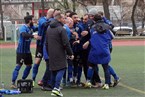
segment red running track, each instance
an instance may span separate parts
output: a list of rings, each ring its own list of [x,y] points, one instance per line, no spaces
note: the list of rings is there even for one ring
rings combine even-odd
[[[113,40],[113,46],[145,46],[145,40],[134,40],[130,39],[132,40]],[[15,44],[13,43],[2,43],[1,45],[0,43],[0,47],[1,49],[6,48],[15,48]],[[36,46],[35,42],[34,44],[33,42],[31,45],[31,48],[35,48]]]

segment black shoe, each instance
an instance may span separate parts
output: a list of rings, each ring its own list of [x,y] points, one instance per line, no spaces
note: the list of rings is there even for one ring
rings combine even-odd
[[[41,88],[41,90],[46,91],[50,91],[54,90],[50,87],[44,86]]]
[[[116,80],[114,80],[114,82],[113,87],[117,86],[120,81],[120,79]]]
[[[110,82],[109,87],[113,87],[114,85],[115,84],[111,83]]]

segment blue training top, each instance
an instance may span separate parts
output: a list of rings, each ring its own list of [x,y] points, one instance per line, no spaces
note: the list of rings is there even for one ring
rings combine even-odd
[[[111,60],[110,52],[109,48],[109,44],[110,42],[113,38],[113,37],[108,29],[107,31],[106,29],[106,32],[102,34],[99,33],[92,28],[91,31],[91,37],[90,42],[91,48],[89,54],[88,60],[90,63],[97,64],[108,64]]]
[[[66,30],[69,41],[71,37],[71,32],[69,27],[65,24],[64,27]]]
[[[28,33],[32,35],[33,31],[31,31],[35,29],[32,29],[36,27],[30,27],[32,28],[29,27],[25,24],[21,26],[19,30],[20,34],[20,36],[18,42],[17,53],[30,53],[30,44],[32,39],[30,38],[24,38],[22,35],[22,33]]]
[[[50,59],[49,58],[49,56],[46,50],[46,45],[45,44],[46,40],[45,37],[46,39],[45,35],[45,33],[43,39],[44,37],[43,46],[43,56],[44,60]],[[55,19],[53,18],[51,18],[46,21],[50,22]],[[49,25],[48,26],[48,27],[47,26],[45,30],[47,30],[48,29]]]
[[[38,22],[38,35],[43,37],[42,38],[41,40],[37,40],[37,46],[42,46],[42,48],[45,40],[45,32],[47,29],[48,25],[44,24],[47,22],[50,22],[53,18],[48,19],[45,17],[41,17]]]

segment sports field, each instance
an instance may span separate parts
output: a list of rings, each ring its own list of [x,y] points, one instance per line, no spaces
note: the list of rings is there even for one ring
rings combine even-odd
[[[121,79],[121,81],[118,86],[114,88],[110,88],[109,90],[96,89],[92,88],[93,89],[75,88],[67,88],[67,87],[62,90],[62,92],[64,95],[64,97],[145,97],[145,50],[145,40],[138,40],[140,41],[132,40],[124,40],[126,41],[118,40],[113,42],[114,47],[113,48],[112,57],[112,61],[111,63],[114,68]],[[11,78],[12,72],[15,66],[15,60],[16,52],[15,54],[14,44],[4,45],[4,43],[2,43],[0,47],[0,75],[1,75],[0,79],[1,83],[3,81],[5,84],[6,89],[9,89],[11,82]],[[39,86],[35,85],[34,90],[34,92],[30,94],[8,95],[4,95],[4,97],[51,97],[50,94],[52,92],[49,92],[41,91]],[[45,68],[45,64],[43,61],[40,67],[39,72],[39,73],[37,77],[37,80],[40,80],[44,72]],[[103,73],[101,65],[100,68],[100,74],[103,81]],[[19,79],[21,78],[22,70],[23,72],[25,66],[23,66],[23,67],[20,71]],[[32,48],[32,52],[34,55],[35,49],[35,48]],[[82,78],[82,82],[85,81],[83,76]],[[30,79],[31,77],[31,73],[29,77]],[[34,47],[34,46],[35,45],[31,46]]]

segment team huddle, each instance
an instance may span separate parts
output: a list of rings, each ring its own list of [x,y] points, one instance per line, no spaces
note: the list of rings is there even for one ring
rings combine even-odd
[[[66,86],[70,87],[75,86],[79,87],[92,88],[90,87],[98,88],[109,89],[109,87],[115,87],[119,83],[120,79],[113,69],[110,64],[111,59],[112,45],[112,39],[115,37],[112,30],[114,26],[111,21],[107,19],[101,11],[98,12],[97,9],[93,8],[88,11],[90,12],[86,14],[81,18],[78,17],[77,13],[73,12],[69,10],[63,14],[60,9],[52,9],[50,8],[47,12],[46,16],[40,17],[38,21],[38,27],[34,26],[33,16],[29,15],[24,17],[25,24],[20,27],[19,30],[20,35],[19,38],[18,45],[16,53],[16,66],[13,72],[12,77],[12,83],[11,88],[17,88],[16,83],[17,78],[22,65],[25,64],[26,66],[23,72],[22,79],[27,79],[32,67],[32,73],[33,87],[36,81],[36,78],[42,58],[46,61],[46,69],[41,80],[37,83],[42,87],[41,89],[45,91],[52,91],[51,96],[64,96],[61,92],[62,86]],[[36,39],[36,50],[34,63],[33,67],[32,57],[30,49],[30,45],[33,38]],[[103,68],[104,72],[105,84],[102,84],[99,74],[99,70],[98,65],[101,64]],[[82,74],[83,72],[86,80],[84,83],[81,80]],[[38,34],[34,34],[32,33],[38,30]],[[114,79],[113,83],[111,80],[111,75]]]

